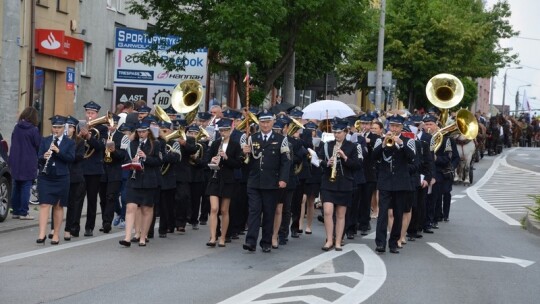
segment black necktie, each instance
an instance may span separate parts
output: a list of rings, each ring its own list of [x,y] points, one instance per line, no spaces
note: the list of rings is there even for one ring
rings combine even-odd
[[[59,138],[57,137],[55,137],[54,140],[54,145],[58,147]]]
[[[263,141],[266,142],[267,142],[267,135],[264,135]]]

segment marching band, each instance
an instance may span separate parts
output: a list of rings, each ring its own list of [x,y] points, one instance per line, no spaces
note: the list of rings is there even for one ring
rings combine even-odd
[[[79,236],[81,214],[84,197],[87,201],[87,217],[84,236],[93,236],[99,195],[102,217],[101,233],[110,233],[117,219],[124,216],[121,210],[125,209],[125,237],[118,242],[128,248],[133,242],[145,247],[153,235],[155,219],[159,216],[159,237],[163,238],[172,233],[184,234],[189,223],[194,231],[200,225],[210,224],[208,247],[222,247],[245,234],[244,249],[253,253],[259,245],[265,253],[287,244],[289,235],[297,239],[301,233],[312,234],[315,200],[320,196],[326,239],[321,250],[342,250],[344,238],[353,239],[357,233],[365,236],[371,228],[370,219],[377,218],[375,248],[377,252],[399,253],[404,244],[438,228],[438,221],[448,221],[452,180],[449,176],[459,161],[454,142],[450,135],[440,131],[439,116],[405,117],[397,113],[386,118],[387,128],[371,113],[343,118],[334,117],[321,121],[303,120],[299,108],[276,116],[268,110],[258,112],[247,108],[240,111],[212,108],[212,113],[196,113],[201,96],[195,101],[186,98],[193,92],[183,92],[184,99],[180,105],[163,110],[156,106],[152,115],[149,107],[140,104],[136,116],[129,114],[120,117],[110,113],[98,119],[100,106],[92,101],[85,104],[85,120],[56,115],[52,119],[52,135],[42,140],[39,152],[40,173],[38,177],[40,207],[40,227],[37,243],[45,243],[46,224],[52,204],[53,224],[50,244],[59,244],[58,235],[63,216],[63,207],[67,207],[64,241]],[[434,150],[434,137],[440,142]]]

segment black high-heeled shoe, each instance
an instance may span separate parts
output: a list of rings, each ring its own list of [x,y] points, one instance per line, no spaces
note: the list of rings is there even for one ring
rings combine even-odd
[[[64,240],[66,241],[70,241],[71,240],[71,236],[68,237],[64,236]]]
[[[131,246],[131,242],[125,240],[121,240],[120,239],[119,244],[126,247],[130,247]]]
[[[58,245],[59,244],[59,240],[57,241],[55,241],[51,240],[50,244],[53,245]]]
[[[206,243],[206,246],[211,247],[212,247],[212,248],[216,246],[216,241],[212,242],[211,243],[210,241]]]
[[[40,238],[36,239],[36,243],[39,244],[45,244],[46,237],[42,237],[44,238]]]

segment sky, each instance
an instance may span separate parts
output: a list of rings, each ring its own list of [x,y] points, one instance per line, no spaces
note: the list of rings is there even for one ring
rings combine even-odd
[[[510,69],[506,70],[507,75],[505,100],[505,104],[510,106],[511,110],[515,110],[515,99],[518,89],[521,103],[524,91],[529,98],[529,102],[532,109],[539,109],[535,112],[540,115],[540,18],[538,18],[540,11],[540,0],[508,0],[512,14],[509,20],[515,31],[519,31],[519,35],[510,39],[505,39],[500,41],[501,46],[506,47],[512,47],[514,52],[519,55],[519,63],[523,69]],[[503,88],[505,69],[500,69],[498,74],[494,79],[493,103],[496,105],[502,105],[503,95]],[[498,0],[487,0],[486,4],[489,10]],[[530,98],[536,96],[536,100]]]

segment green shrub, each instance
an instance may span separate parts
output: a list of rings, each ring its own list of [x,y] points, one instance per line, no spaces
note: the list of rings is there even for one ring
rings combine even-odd
[[[527,210],[528,208],[530,212],[532,217],[537,220],[540,221],[540,195],[529,195],[529,197],[533,198],[536,204],[530,207],[527,207]]]

